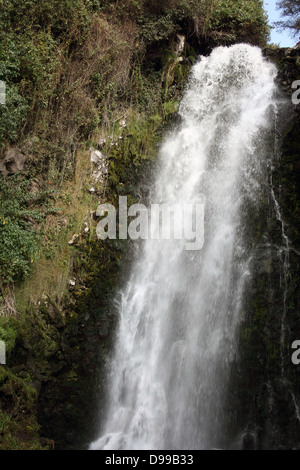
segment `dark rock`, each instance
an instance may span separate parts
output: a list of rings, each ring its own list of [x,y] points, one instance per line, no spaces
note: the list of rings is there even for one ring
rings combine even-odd
[[[41,389],[41,382],[40,382],[36,380],[32,383],[32,388],[33,388],[37,391],[38,395]]]
[[[242,436],[242,449],[268,449],[272,450],[297,448],[300,441],[300,418],[299,414],[300,400],[299,368],[291,362],[291,346],[293,341],[300,339],[299,313],[300,309],[300,183],[299,171],[300,159],[300,105],[292,105],[293,82],[300,79],[300,47],[281,49],[264,49],[265,56],[278,66],[277,83],[278,87],[276,125],[270,141],[270,156],[272,160],[272,167],[265,181],[272,181],[273,197],[269,183],[266,185],[265,200],[253,215],[253,232],[248,234],[255,247],[252,263],[252,278],[245,291],[244,306],[244,317],[241,325],[239,343],[239,357],[233,368],[228,400],[230,408],[228,421],[234,416],[232,427],[232,439],[237,435]],[[245,422],[256,421],[257,427],[245,430]],[[280,221],[275,209],[274,196],[280,211]],[[289,249],[287,253],[285,235],[289,240]],[[274,136],[276,136],[276,153],[274,154]]]
[[[253,433],[247,432],[243,437],[242,443],[243,447],[243,450],[255,450],[256,445],[255,444],[255,440],[256,442],[255,436]]]

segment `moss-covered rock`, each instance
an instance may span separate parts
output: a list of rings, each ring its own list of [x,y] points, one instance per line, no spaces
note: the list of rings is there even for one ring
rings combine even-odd
[[[239,349],[238,358],[233,367],[231,385],[228,395],[229,438],[228,445],[243,446],[242,439],[250,429],[255,438],[255,449],[298,449],[300,444],[299,411],[300,395],[299,366],[292,363],[292,342],[300,338],[300,326],[299,317],[300,311],[299,206],[300,201],[299,182],[299,109],[291,103],[293,81],[299,78],[299,70],[300,48],[292,49],[267,49],[266,54],[279,68],[277,80],[280,98],[276,126],[276,140],[272,140],[270,149],[274,149],[273,141],[277,144],[265,183],[266,192],[259,209],[250,219],[254,221],[250,235],[254,249],[252,264],[252,278],[247,287],[244,302],[244,313],[238,339]],[[240,435],[240,441],[236,445],[236,437]]]

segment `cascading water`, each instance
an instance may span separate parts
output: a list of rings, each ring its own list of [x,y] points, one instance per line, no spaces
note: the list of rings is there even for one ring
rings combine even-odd
[[[266,164],[264,153],[264,133],[268,131],[272,118],[275,67],[264,59],[259,48],[243,44],[230,47],[219,47],[207,58],[203,58],[193,66],[189,83],[179,109],[181,123],[167,137],[160,150],[157,176],[150,195],[150,203],[195,203],[202,194],[205,199],[205,240],[202,250],[188,251],[183,240],[147,240],[142,242],[139,255],[133,264],[130,277],[120,294],[120,322],[108,386],[106,415],[99,439],[90,445],[90,449],[208,449],[223,446],[224,419],[224,403],[230,366],[236,353],[236,333],[242,310],[244,286],[250,273],[251,245],[247,240],[247,228],[251,223],[245,211],[259,203],[261,170]]]

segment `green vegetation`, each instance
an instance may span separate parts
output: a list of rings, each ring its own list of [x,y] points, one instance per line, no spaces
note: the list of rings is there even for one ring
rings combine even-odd
[[[261,0],[220,1],[212,0],[167,0],[160,2],[137,0],[110,1],[66,0],[51,0],[47,2],[36,0],[14,1],[0,0],[0,79],[7,83],[8,95],[7,107],[1,109],[0,144],[2,148],[33,131],[47,139],[57,131],[64,131],[64,138],[87,138],[113,108],[113,101],[123,95],[126,100],[131,93],[133,84],[130,75],[131,66],[139,63],[147,46],[163,40],[167,40],[183,28],[200,39],[208,35],[228,43],[240,40],[261,44],[266,40],[268,30]]]
[[[281,9],[281,13],[284,19],[276,23],[276,26],[280,29],[289,29],[293,37],[295,37],[299,34],[300,26],[300,0],[282,0],[277,2],[277,7]]]
[[[0,242],[1,246],[0,259],[0,286],[3,287],[9,283],[22,281],[29,274],[32,264],[37,257],[39,248],[38,239],[38,235],[34,229],[36,223],[40,223],[45,219],[48,214],[54,212],[48,200],[53,190],[45,190],[34,192],[31,191],[31,180],[21,178],[20,175],[15,175],[6,180],[0,175],[2,201],[0,207]]]
[[[18,378],[6,371],[0,365],[0,392],[4,399],[3,408],[10,408],[10,413],[7,413],[0,409],[0,450],[42,450],[48,448],[43,445],[39,439],[39,426],[35,419],[36,407],[36,391],[29,386],[25,386],[25,382],[22,378]],[[18,413],[17,418],[13,418],[12,415]],[[20,402],[24,405],[20,407]]]
[[[153,145],[157,139],[156,132],[163,119],[176,110],[176,98],[172,94],[172,82],[184,79],[185,69],[171,54],[158,64],[151,51],[155,46],[158,55],[165,55],[169,47],[165,41],[173,41],[177,33],[183,32],[194,41],[204,42],[208,38],[208,44],[228,44],[241,40],[263,45],[268,33],[262,2],[258,0],[232,2],[227,0],[165,0],[161,2],[140,0],[105,1],[97,0],[50,0],[46,2],[38,0],[0,0],[0,80],[5,81],[7,89],[7,105],[0,107],[0,159],[12,145],[18,143],[24,149],[28,163],[29,172],[23,174],[25,178],[38,178],[41,190],[46,190],[49,179],[54,187],[60,187],[66,179],[75,178],[76,150],[81,142],[90,138],[101,129],[108,134],[112,122],[127,109],[134,109],[135,121],[132,125],[132,139],[124,141],[118,150],[119,159],[124,154],[123,171],[132,159],[136,164],[140,157],[153,156]],[[36,209],[29,215],[36,223],[26,221],[17,213],[28,209],[28,201],[20,201],[20,192],[10,190],[11,208],[4,204],[0,208],[0,215],[3,219],[0,235],[2,244],[0,275],[2,283],[20,281],[26,277],[36,256],[38,223]],[[114,163],[118,155],[112,153],[110,181],[114,186],[122,180]],[[0,197],[4,202],[7,198],[7,184],[1,184]],[[163,88],[161,72],[163,66],[165,71],[165,82]]]
[[[234,2],[230,0],[215,1],[213,13],[210,19],[210,28],[211,36],[221,40],[223,39],[228,42],[244,41],[253,44],[264,45],[266,40],[269,36],[269,28],[267,24],[267,18],[263,8],[263,2],[254,0],[235,0]]]
[[[161,0],[0,0],[0,79],[6,82],[7,100],[5,107],[0,105],[0,165],[12,149],[21,151],[25,161],[24,169],[18,173],[14,171],[0,177],[0,338],[7,343],[9,361],[14,367],[0,367],[0,449],[44,449],[36,416],[37,399],[41,400],[48,436],[69,425],[70,444],[76,443],[75,429],[90,428],[90,416],[86,416],[86,407],[95,384],[95,370],[101,370],[115,320],[109,299],[118,281],[122,258],[126,255],[128,247],[126,243],[101,243],[95,239],[96,222],[91,215],[99,202],[114,202],[121,193],[136,201],[143,196],[142,180],[154,159],[163,128],[176,111],[184,81],[197,53],[207,51],[218,45],[228,45],[240,41],[263,45],[269,35],[261,0]],[[91,146],[105,154],[109,172],[101,182],[92,181],[93,168],[88,153]],[[184,49],[179,51],[177,33],[187,37]],[[67,243],[76,233],[79,239],[71,246]],[[75,284],[68,288],[68,280],[75,278]],[[69,434],[62,429],[61,441]],[[38,395],[42,384],[45,391],[43,396]],[[88,227],[87,233],[82,230],[84,220]],[[93,184],[96,197],[89,193]]]

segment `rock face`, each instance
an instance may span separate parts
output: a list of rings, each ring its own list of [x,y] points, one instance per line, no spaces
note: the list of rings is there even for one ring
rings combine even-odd
[[[231,388],[228,393],[228,413],[230,425],[228,447],[239,448],[274,449],[300,449],[300,366],[291,361],[293,341],[300,339],[300,205],[300,105],[292,104],[293,82],[300,79],[300,47],[289,49],[265,49],[265,55],[277,65],[279,71],[277,79],[279,100],[275,135],[270,135],[269,143],[272,160],[265,183],[265,196],[260,209],[253,219],[253,229],[249,235],[254,247],[253,268],[253,275],[248,287],[244,307],[244,320],[240,330],[239,345],[239,358],[233,366]],[[256,429],[255,440],[245,429]]]
[[[109,167],[108,159],[106,155],[103,154],[100,150],[96,150],[92,147],[90,150],[90,159],[93,166],[92,180],[93,184],[97,185],[98,184],[103,185],[107,179],[108,175]],[[94,191],[90,190],[91,193],[97,193],[97,192],[96,188],[92,188],[93,190]]]
[[[0,162],[0,171],[4,177],[15,174],[16,173],[23,170],[25,163],[26,157],[18,147],[14,147],[9,150],[5,156]]]
[[[264,49],[265,56],[271,61],[277,65],[279,69],[278,79],[278,83],[281,89],[282,90],[287,93],[292,93],[292,83],[300,78],[300,45],[293,48],[272,49],[268,48]]]

